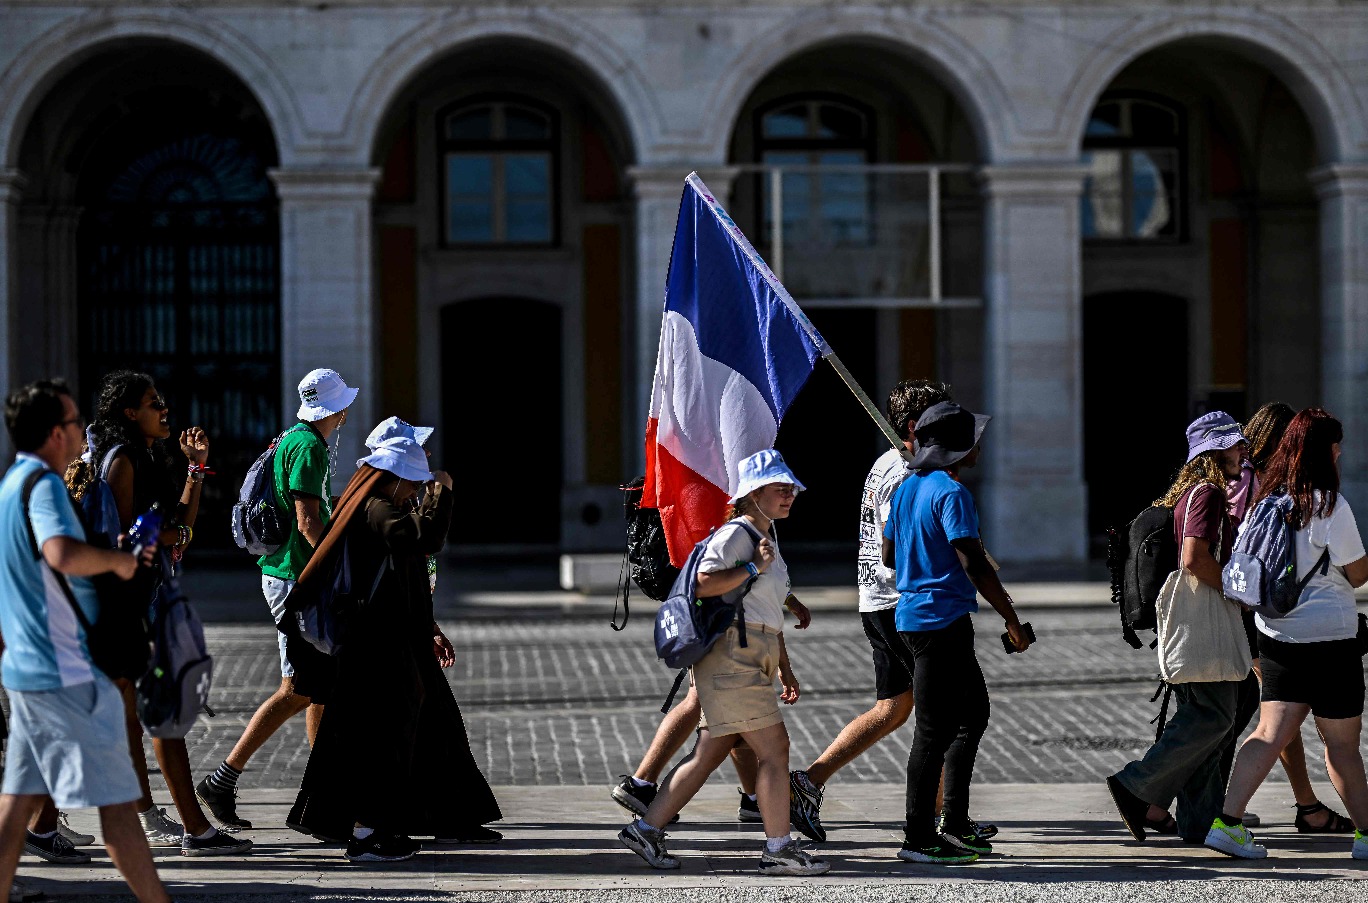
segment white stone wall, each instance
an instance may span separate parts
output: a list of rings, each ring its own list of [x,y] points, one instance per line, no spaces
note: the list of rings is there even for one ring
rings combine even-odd
[[[1305,111],[1320,149],[1324,328],[1323,391],[1359,442],[1368,439],[1368,325],[1368,285],[1363,278],[1362,168],[1368,157],[1368,6],[1325,1],[1267,6],[1221,2],[1200,7],[1112,2],[831,5],[813,0],[766,3],[565,2],[550,4],[332,2],[328,4],[196,2],[165,4],[0,2],[0,267],[0,368],[13,375],[23,338],[10,334],[22,175],[16,171],[20,143],[34,111],[61,76],[89,56],[128,40],[157,38],[195,47],[223,64],[253,91],[271,121],[280,153],[287,375],[312,358],[311,323],[346,323],[358,373],[374,378],[368,207],[377,134],[391,101],[427,66],[476,42],[512,38],[535,41],[567,57],[601,85],[630,131],[638,206],[636,370],[649,378],[656,347],[654,331],[673,224],[671,189],[691,169],[724,167],[737,114],[757,81],[792,54],[834,40],[876,41],[940,76],[972,121],[985,164],[1000,168],[988,181],[985,395],[1001,419],[982,500],[999,558],[1078,558],[1083,552],[1080,433],[1079,248],[1075,210],[1078,151],[1088,113],[1110,81],[1136,56],[1176,40],[1199,37],[1224,43],[1284,80]],[[1348,482],[1368,487],[1368,464],[1354,464]],[[325,227],[341,233],[327,240],[312,231]]]

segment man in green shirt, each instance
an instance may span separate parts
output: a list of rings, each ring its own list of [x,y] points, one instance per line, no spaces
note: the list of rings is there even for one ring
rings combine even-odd
[[[274,622],[278,623],[284,612],[285,601],[320,540],[331,513],[331,468],[328,440],[346,421],[348,407],[354,402],[359,390],[347,386],[340,375],[331,369],[317,369],[305,376],[298,386],[301,404],[297,415],[299,422],[282,436],[276,448],[273,473],[276,503],[295,516],[288,539],[274,552],[261,557],[262,588]],[[249,759],[287,720],[307,708],[306,731],[312,746],[321,718],[323,706],[296,692],[293,667],[287,655],[285,634],[279,634],[282,684],[257,710],[232,751],[215,772],[197,784],[197,796],[219,821],[230,827],[251,828],[251,823],[237,816],[235,794],[237,782]]]

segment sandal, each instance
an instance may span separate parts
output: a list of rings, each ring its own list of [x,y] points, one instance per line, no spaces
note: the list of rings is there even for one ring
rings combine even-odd
[[[1314,834],[1352,834],[1355,830],[1354,822],[1318,801],[1308,806],[1296,805],[1298,812],[1294,823],[1298,832]],[[1321,812],[1328,813],[1326,821],[1323,825],[1317,826],[1310,823],[1306,820],[1306,816],[1315,814]]]
[[[1176,835],[1178,832],[1178,826],[1175,818],[1169,813],[1165,812],[1163,819],[1153,819],[1146,815],[1145,822],[1145,827],[1149,830],[1162,835]]]

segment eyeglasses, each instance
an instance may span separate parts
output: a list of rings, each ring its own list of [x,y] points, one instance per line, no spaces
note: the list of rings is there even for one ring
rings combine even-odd
[[[59,426],[63,427],[74,424],[83,430],[86,424],[83,417],[78,416],[78,417],[67,419],[59,422]]]

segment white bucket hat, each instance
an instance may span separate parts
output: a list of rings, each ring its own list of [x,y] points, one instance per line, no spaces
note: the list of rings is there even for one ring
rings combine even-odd
[[[359,389],[348,387],[339,374],[333,370],[324,368],[311,371],[298,383],[298,391],[301,401],[297,416],[299,420],[312,423],[333,415],[349,407],[354,401],[359,393]]]
[[[730,502],[735,503],[753,491],[771,483],[785,483],[793,485],[798,492],[804,490],[805,486],[799,482],[778,451],[773,449],[765,449],[742,460],[738,465],[739,487]]]
[[[434,478],[429,468],[427,456],[421,445],[408,436],[397,436],[385,440],[376,447],[371,454],[358,460],[357,466],[368,464],[378,469],[389,472],[402,479],[426,483]]]
[[[387,439],[404,436],[413,439],[420,445],[425,445],[434,432],[435,428],[414,426],[396,416],[392,416],[381,422],[371,433],[367,438],[365,442],[366,447],[374,450]]]

